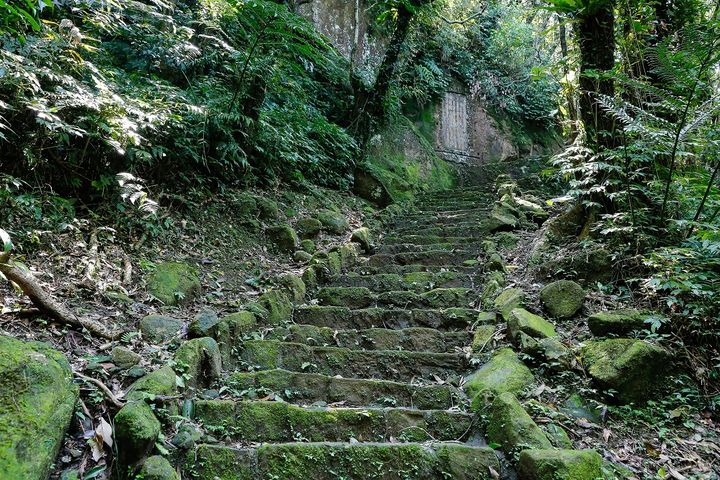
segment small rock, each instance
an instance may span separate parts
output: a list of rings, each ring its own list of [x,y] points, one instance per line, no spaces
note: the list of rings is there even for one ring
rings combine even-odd
[[[156,455],[150,457],[144,462],[140,472],[140,477],[144,480],[179,480],[179,476],[168,460],[161,456]]]
[[[138,364],[141,360],[141,356],[138,354],[125,347],[118,346],[113,348],[111,354],[113,363],[118,367],[124,369],[128,369]]]
[[[563,413],[568,416],[578,419],[583,419],[596,424],[601,424],[602,420],[602,412],[605,407],[600,403],[584,399],[584,398],[577,394],[573,394],[567,399],[559,409]]]
[[[312,259],[312,255],[305,251],[299,250],[294,253],[293,257],[293,261],[297,263],[302,263],[302,264],[310,262]]]
[[[188,328],[188,336],[191,338],[207,336],[211,330],[213,326],[217,324],[220,320],[216,312],[212,310],[207,309],[198,313],[191,322]]]
[[[608,334],[623,335],[646,328],[645,320],[651,317],[650,314],[636,310],[626,309],[611,311],[593,313],[588,319],[588,325],[592,333],[597,336],[607,336]]]
[[[147,372],[144,367],[134,366],[127,371],[126,375],[131,378],[140,378],[146,375]]]
[[[189,377],[186,381],[186,386],[196,388],[200,385],[208,386],[221,377],[222,371],[222,363],[220,351],[217,343],[213,338],[207,337],[203,337],[190,340],[182,344],[175,354],[175,362],[186,367],[185,373]]]
[[[362,227],[353,231],[351,235],[351,241],[359,244],[365,253],[369,253],[372,251],[373,245],[371,238],[370,231],[367,227]]]
[[[166,316],[153,314],[143,318],[140,323],[140,330],[145,338],[149,341],[155,343],[162,343],[174,338],[184,323],[180,320]]]
[[[522,308],[513,308],[507,316],[508,333],[511,338],[517,342],[521,332],[531,337],[539,339],[558,336],[554,326],[548,321],[537,315],[533,314]]]
[[[543,362],[556,369],[567,369],[571,367],[573,358],[572,352],[560,342],[557,337],[550,337],[537,339],[521,332],[519,336],[518,344],[520,345],[522,351],[538,360]]]
[[[308,239],[316,237],[322,231],[323,225],[320,221],[314,218],[305,218],[297,221],[296,223],[296,227],[298,235],[303,239]]]
[[[349,228],[349,224],[346,218],[342,214],[329,210],[321,210],[317,215],[317,219],[322,223],[323,229],[329,233],[338,235],[346,232]]]
[[[304,251],[310,254],[312,254],[316,252],[316,246],[314,242],[312,240],[308,239],[303,239],[300,244],[300,248]]]
[[[575,282],[567,280],[559,280],[544,287],[540,292],[540,299],[549,313],[556,318],[569,318],[575,315],[583,306],[586,294],[581,286]]]
[[[602,470],[602,458],[595,450],[523,450],[520,455],[518,465],[518,480],[595,480],[603,477]]]
[[[126,396],[128,400],[144,400],[147,396],[164,395],[174,395],[176,392],[176,375],[171,366],[167,365],[137,380],[128,388]]]
[[[657,391],[659,380],[668,373],[668,361],[670,356],[666,350],[641,340],[622,338],[588,342],[581,350],[583,361],[589,374],[601,387],[615,390],[619,401],[624,403],[645,401]]]
[[[505,272],[506,270],[505,262],[499,254],[493,252],[485,264],[485,271],[488,272],[494,271]]]
[[[259,218],[263,220],[276,220],[279,216],[279,210],[278,205],[275,201],[261,196],[255,197]]]
[[[149,292],[156,298],[167,305],[175,305],[192,299],[198,295],[201,291],[201,284],[199,279],[197,270],[193,267],[187,264],[178,262],[165,262],[156,266],[155,270],[150,276],[147,283]]]
[[[265,230],[266,235],[278,251],[283,252],[292,252],[296,250],[299,243],[299,241],[296,231],[290,226],[285,224],[283,225],[277,225],[269,227]]]
[[[554,423],[548,423],[541,427],[547,437],[555,448],[564,449],[572,449],[573,445],[572,442],[564,428]]]
[[[289,294],[293,302],[300,303],[305,299],[306,287],[302,278],[296,275],[288,273],[279,278],[279,282],[286,290]]]
[[[143,459],[153,448],[160,433],[160,424],[149,405],[143,401],[130,401],[115,416],[114,420],[115,426],[115,437],[117,442],[120,464],[125,465],[131,465]]]
[[[194,447],[196,443],[200,441],[203,435],[202,431],[195,425],[189,423],[185,423],[179,427],[176,435],[172,438],[171,443],[175,446],[181,449],[189,449]]]
[[[487,324],[485,325],[479,325],[475,330],[471,346],[473,353],[478,353],[486,349],[492,338],[495,332],[495,326]]]
[[[525,297],[525,293],[521,290],[517,288],[509,288],[500,293],[494,301],[494,307],[504,318],[515,308],[519,308],[524,305]]]

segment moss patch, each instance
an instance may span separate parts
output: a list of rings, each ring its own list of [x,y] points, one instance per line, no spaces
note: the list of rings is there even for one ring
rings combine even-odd
[[[167,305],[176,305],[182,302],[191,300],[201,292],[201,286],[197,271],[194,267],[184,263],[174,262],[167,262],[157,265],[154,271],[147,280],[148,291],[155,297]]]

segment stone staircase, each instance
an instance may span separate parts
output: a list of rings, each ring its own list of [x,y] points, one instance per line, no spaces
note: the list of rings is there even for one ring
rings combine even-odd
[[[295,309],[292,323],[274,328],[259,338],[238,342],[236,354],[223,367],[233,373],[224,378],[222,391],[233,399],[195,399],[193,417],[223,442],[197,445],[186,463],[186,474],[204,479],[495,479],[501,470],[496,453],[484,443],[483,433],[461,387],[463,379],[478,368],[469,348],[479,316],[478,302],[481,273],[482,240],[487,231],[482,222],[492,203],[492,195],[474,187],[447,193],[429,194],[418,201],[416,210],[398,218],[367,261],[316,289],[313,301]]]

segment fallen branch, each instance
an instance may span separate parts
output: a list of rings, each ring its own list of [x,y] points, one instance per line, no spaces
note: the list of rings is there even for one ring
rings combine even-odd
[[[125,406],[125,403],[118,399],[106,385],[100,381],[91,377],[85,375],[78,372],[73,372],[76,376],[85,381],[92,383],[98,387],[104,393],[107,398],[113,405],[119,409]]]
[[[17,285],[31,300],[37,307],[61,323],[80,328],[84,328],[91,333],[107,339],[115,339],[121,334],[122,330],[111,330],[98,322],[87,318],[77,316],[54,298],[42,288],[36,278],[29,272],[18,268],[10,259],[10,251],[8,249],[0,254],[0,271],[7,280]]]

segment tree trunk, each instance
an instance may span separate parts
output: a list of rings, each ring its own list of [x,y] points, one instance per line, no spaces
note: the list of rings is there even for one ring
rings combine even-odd
[[[600,150],[604,148],[611,148],[616,145],[614,131],[614,121],[611,115],[601,109],[595,97],[596,93],[610,96],[614,95],[614,84],[612,78],[602,78],[602,75],[612,70],[615,62],[614,19],[614,1],[610,1],[592,14],[579,17],[575,27],[575,31],[579,46],[581,59],[579,85],[581,90],[579,105],[581,118],[585,126],[588,142]],[[591,71],[599,75],[593,75]]]

